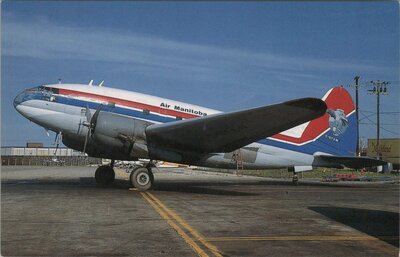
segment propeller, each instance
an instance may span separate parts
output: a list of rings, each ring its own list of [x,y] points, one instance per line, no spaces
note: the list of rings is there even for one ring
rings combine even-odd
[[[87,104],[86,109],[86,119],[87,121],[82,124],[87,127],[88,127],[88,131],[86,135],[84,144],[83,153],[85,153],[89,136],[93,135],[96,125],[98,116],[102,107],[100,104],[96,111],[92,116],[89,108]]]
[[[60,131],[61,132],[57,132],[55,138],[54,143],[52,144],[56,144],[56,148],[54,154],[54,156],[56,156],[59,146],[59,145],[62,140],[62,132]]]

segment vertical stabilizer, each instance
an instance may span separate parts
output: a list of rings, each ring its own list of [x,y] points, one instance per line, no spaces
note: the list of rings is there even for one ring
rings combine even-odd
[[[356,152],[357,134],[355,108],[351,96],[345,88],[341,87],[334,87],[328,91],[322,99],[327,105],[327,113],[323,116],[280,133],[271,137],[272,140],[284,143],[291,149],[311,154],[320,153],[331,155],[348,156],[354,156]]]

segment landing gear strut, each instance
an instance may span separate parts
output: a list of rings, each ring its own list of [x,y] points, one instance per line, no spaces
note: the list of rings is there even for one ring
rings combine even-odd
[[[294,185],[298,185],[298,179],[299,181],[297,173],[294,172],[293,174],[292,183]]]
[[[131,185],[141,191],[144,191],[149,189],[153,186],[154,182],[154,176],[149,165],[147,168],[143,167],[138,167],[133,170],[130,175],[130,179]]]
[[[112,184],[114,182],[115,178],[115,173],[113,169],[114,164],[114,160],[112,160],[110,164],[111,165],[104,165],[100,166],[96,169],[95,176],[96,181],[97,185],[104,186],[108,186]]]

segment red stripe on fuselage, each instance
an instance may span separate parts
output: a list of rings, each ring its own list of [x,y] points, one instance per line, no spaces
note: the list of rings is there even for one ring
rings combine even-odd
[[[296,138],[280,134],[275,134],[272,138],[289,142],[299,144],[310,141],[316,138],[329,128],[329,114],[325,114],[325,115],[311,121],[306,128],[300,138]],[[340,87],[334,87],[331,91],[325,100],[328,109],[334,109],[332,110],[342,109],[347,116],[354,111],[354,105],[351,97],[349,93],[344,88]]]
[[[196,115],[178,111],[166,109],[156,106],[141,103],[107,96],[90,93],[66,89],[59,89],[59,94],[70,96],[83,97],[88,98],[94,100],[108,102],[112,102],[119,105],[133,108],[150,110],[150,112],[157,113],[170,116],[179,117],[187,119],[201,117]]]
[[[201,117],[196,115],[163,108],[160,107],[127,100],[90,93],[66,89],[59,89],[59,93],[63,95],[72,96],[83,97],[98,101],[111,102],[123,106],[139,109],[145,109],[151,112],[169,116],[180,117],[187,119]],[[311,121],[306,128],[300,138],[292,137],[280,134],[277,134],[271,137],[272,138],[292,143],[299,144],[310,141],[316,138],[329,128],[329,114],[325,114],[325,115]],[[325,101],[329,109],[341,109],[345,112],[346,116],[354,111],[354,107],[351,96],[349,94],[343,87],[337,87],[332,89],[330,93]]]

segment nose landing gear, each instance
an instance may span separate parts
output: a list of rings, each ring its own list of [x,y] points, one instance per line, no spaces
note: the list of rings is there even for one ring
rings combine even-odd
[[[293,172],[292,183],[294,185],[298,185],[299,181],[299,179],[297,173]]]

